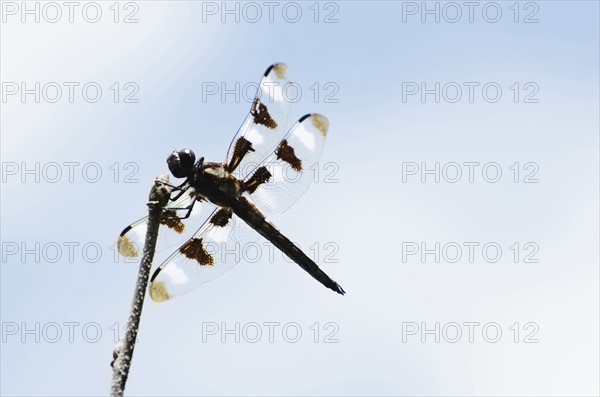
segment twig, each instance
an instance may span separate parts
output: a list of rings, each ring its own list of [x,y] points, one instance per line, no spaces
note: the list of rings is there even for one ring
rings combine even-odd
[[[147,223],[147,230],[140,267],[126,332],[122,339],[117,344],[113,352],[113,377],[111,391],[112,397],[123,396],[124,391],[130,367],[137,335],[147,286],[161,219],[162,210],[169,200],[171,188],[164,184],[169,182],[168,175],[160,175],[155,181],[151,190],[148,204],[149,212]]]

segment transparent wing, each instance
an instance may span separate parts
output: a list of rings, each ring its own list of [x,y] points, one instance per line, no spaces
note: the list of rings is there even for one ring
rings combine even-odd
[[[314,179],[314,167],[320,158],[322,153],[329,124],[327,118],[318,114],[309,114],[302,117],[290,130],[278,144],[274,150],[259,166],[254,169],[244,183],[245,187],[245,195],[266,215],[270,215],[284,212],[304,194]]]
[[[198,231],[159,266],[151,277],[149,290],[151,298],[158,302],[166,301],[189,292],[204,283],[221,276],[241,260],[241,254],[246,244],[257,240],[259,236],[242,221],[233,216],[232,210],[228,208],[217,208]]]
[[[196,201],[189,218],[185,219],[162,219],[156,247],[156,252],[160,252],[165,249],[179,245],[185,241],[186,232],[197,230],[207,218],[214,206],[208,206],[207,203]],[[137,257],[141,256],[142,251],[147,229],[147,215],[128,226],[120,233],[117,245],[119,254],[124,257]],[[197,197],[193,188],[189,188],[184,194],[175,201],[170,201],[163,211],[163,217],[184,216],[187,210],[175,210],[175,208],[188,208]],[[179,191],[175,191],[172,195],[173,198]]]
[[[250,112],[230,144],[225,163],[229,172],[234,174],[238,179],[243,180],[275,147],[281,139],[286,130],[288,116],[290,108],[290,101],[286,100],[285,91],[289,86],[290,82],[285,75],[287,65],[279,63],[270,66],[264,74],[252,104]]]

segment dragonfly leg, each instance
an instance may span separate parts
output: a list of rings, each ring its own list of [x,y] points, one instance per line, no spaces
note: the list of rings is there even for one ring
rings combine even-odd
[[[187,210],[186,214],[183,217],[179,216],[173,216],[171,215],[167,216],[163,216],[162,219],[176,219],[181,220],[189,218],[190,215],[196,202],[196,200],[194,200],[189,206],[185,207],[178,207],[180,208],[174,207],[170,207],[165,210],[168,211],[172,211],[174,212],[180,210]]]
[[[175,201],[181,197],[188,189],[189,188],[183,188],[187,181],[185,181],[181,184],[178,186],[173,185],[169,183],[161,181],[158,181],[161,183],[166,186],[170,187],[173,190],[178,192],[175,197],[170,197],[170,201]]]

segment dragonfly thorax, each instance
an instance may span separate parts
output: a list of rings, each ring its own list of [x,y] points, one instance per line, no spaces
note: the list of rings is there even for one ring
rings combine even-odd
[[[242,193],[242,182],[226,170],[225,164],[213,162],[208,162],[202,164],[197,170],[193,177],[189,179],[190,185],[194,188],[196,192],[209,200],[218,206],[233,207]]]

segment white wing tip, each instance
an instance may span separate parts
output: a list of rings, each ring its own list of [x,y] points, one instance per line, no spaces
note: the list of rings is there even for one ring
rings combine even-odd
[[[118,251],[122,256],[127,257],[138,257],[139,255],[137,249],[130,239],[126,236],[119,236],[118,243]]]
[[[312,124],[324,135],[322,136],[326,136],[329,128],[329,121],[325,116],[318,114],[312,114],[311,116]]]
[[[160,281],[151,281],[149,291],[151,299],[156,302],[162,302],[172,299],[166,288],[164,282]]]
[[[283,63],[276,63],[272,65],[266,70],[266,71],[264,75],[265,77],[269,75],[272,70],[278,78],[281,79],[286,79],[285,72],[286,74],[287,69],[287,65]]]

